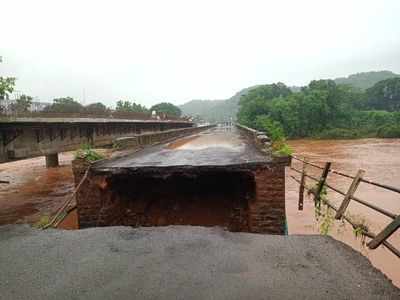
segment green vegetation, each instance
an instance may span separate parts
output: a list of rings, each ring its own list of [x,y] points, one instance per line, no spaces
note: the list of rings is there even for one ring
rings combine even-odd
[[[40,217],[39,221],[34,224],[33,223],[33,227],[38,228],[40,228],[38,229],[45,227],[48,223],[49,225],[50,219],[50,217],[48,215],[44,215]]]
[[[30,107],[32,103],[32,97],[26,95],[22,95],[17,99],[16,99],[15,103],[12,103],[10,109],[13,113],[24,113],[28,112]]]
[[[75,159],[84,159],[89,162],[94,162],[98,160],[104,159],[104,156],[92,149],[91,145],[87,144],[83,144],[80,149],[76,151],[75,155]]]
[[[299,92],[294,93],[282,83],[259,86],[242,97],[239,103],[240,107],[238,114],[238,119],[241,124],[260,130],[266,130],[270,136],[275,132],[264,123],[260,122],[260,118],[267,119],[276,127],[281,127],[285,136],[292,138],[314,137],[319,138],[350,138],[373,137],[400,137],[400,78],[393,78],[379,82],[364,92],[346,85],[338,85],[332,80],[321,80],[313,81]]]
[[[321,234],[325,235],[329,234],[331,229],[334,224],[334,213],[332,208],[327,205],[327,191],[326,186],[323,186],[320,195],[318,199],[315,198],[315,195],[318,189],[319,184],[317,183],[311,187],[307,187],[308,195],[314,197],[314,208],[315,218],[317,221],[319,226],[319,230]]]
[[[15,81],[16,79],[12,77],[0,77],[0,99],[2,100],[8,97],[14,90],[15,85]]]
[[[100,102],[96,102],[98,103],[93,103],[88,105],[84,107],[84,111],[88,113],[97,114],[105,114],[109,112],[110,111],[105,105]]]
[[[16,79],[12,77],[1,77],[0,75],[0,113],[3,112],[3,100],[7,99],[9,96],[14,90],[15,85],[15,81]]]
[[[377,83],[366,91],[367,96],[367,100],[365,104],[365,107],[378,110],[396,111],[400,111],[400,77],[383,80]]]
[[[399,78],[399,75],[389,71],[379,71],[377,72],[367,72],[350,75],[346,78],[337,78],[333,80],[336,87],[340,88],[346,97],[341,104],[344,111],[347,109],[342,106],[347,104],[352,108],[360,111],[367,110],[391,110],[368,103],[367,99],[371,96],[371,92],[368,97],[366,90],[373,87],[377,83],[384,80],[392,78]],[[180,106],[184,115],[193,116],[198,120],[202,120],[210,122],[219,122],[223,121],[236,120],[236,115],[239,111],[239,104],[240,98],[259,86],[254,86],[242,90],[229,99],[223,100],[192,100]],[[366,134],[360,134],[358,129],[354,129],[353,127],[347,128],[347,124],[342,124],[339,126],[331,126],[331,128],[319,129],[314,130],[313,134],[309,134],[309,129],[305,130],[306,133],[294,135],[290,137],[299,136],[312,136],[317,135],[329,137],[331,133],[335,136],[340,137],[339,132],[329,132],[322,134],[322,131],[338,128],[351,130],[350,132],[342,131],[344,135],[343,137],[350,136],[350,138],[364,137]],[[300,94],[299,98],[304,97],[303,91],[309,87],[288,86],[292,94]],[[306,99],[301,99],[301,101],[308,101],[311,97],[315,98],[319,96],[309,92]],[[280,113],[290,113],[290,111],[284,111]],[[285,127],[285,133],[288,131]],[[312,89],[317,90],[314,86]],[[376,133],[371,135],[376,136]],[[318,113],[316,110],[314,113]]]
[[[116,107],[116,111],[121,112],[131,112],[148,113],[148,109],[146,107],[139,104],[134,103],[136,102],[124,101],[120,100],[119,102],[118,100]]]
[[[163,102],[152,106],[150,109],[151,113],[152,111],[156,111],[157,115],[159,113],[163,113],[170,116],[180,117],[182,113],[181,109],[178,107],[172,104],[172,103]]]
[[[280,124],[272,119],[265,115],[257,116],[256,123],[256,127],[263,131],[267,132],[272,142],[272,151],[275,156],[288,156],[292,154],[292,149],[286,144],[286,140],[283,129]]]
[[[49,106],[44,109],[45,112],[66,113],[79,113],[83,111],[83,107],[80,103],[76,101],[71,97],[66,97],[62,98],[57,98],[53,100],[53,104]]]
[[[329,205],[327,189],[325,185],[322,188],[319,199],[315,199],[315,195],[318,189],[319,182],[312,186],[306,186],[307,193],[308,197],[313,196],[315,201],[314,203],[315,217],[319,226],[319,230],[321,234],[325,235],[329,234],[331,230],[334,225],[335,217],[334,219],[335,212],[331,206]],[[345,215],[347,219],[351,221],[354,224],[353,229],[353,233],[356,239],[361,238],[361,245],[365,246],[365,233],[369,232],[369,226],[365,218],[359,215],[353,215],[347,212]],[[338,229],[338,233],[342,233],[346,223],[344,217],[342,217]]]
[[[338,84],[349,85],[355,88],[358,88],[362,90],[366,90],[376,84],[377,82],[391,78],[400,77],[400,75],[394,73],[389,71],[374,71],[370,72],[364,72],[351,75],[347,77],[338,78],[334,79],[335,83]]]

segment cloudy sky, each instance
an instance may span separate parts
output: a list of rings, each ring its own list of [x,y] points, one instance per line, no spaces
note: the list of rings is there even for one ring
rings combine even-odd
[[[0,52],[4,62],[0,64],[0,75],[17,77],[17,90],[50,102],[54,97],[71,96],[86,103],[102,101],[112,106],[119,99],[135,100],[148,106],[161,101],[168,101],[179,104],[192,99],[225,99],[247,86],[282,81],[289,85],[305,85],[312,79],[338,77],[357,72],[388,69],[400,73],[400,0],[346,0],[324,1],[320,0],[266,1],[203,0],[119,1],[25,0],[0,0],[1,15],[0,20],[1,31]]]

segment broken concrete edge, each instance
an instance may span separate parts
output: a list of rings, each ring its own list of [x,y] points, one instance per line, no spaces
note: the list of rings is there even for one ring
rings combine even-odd
[[[250,162],[226,165],[198,165],[194,166],[192,165],[170,166],[146,166],[124,167],[114,167],[110,168],[93,165],[90,171],[91,174],[102,175],[117,175],[140,174],[147,174],[151,175],[160,174],[160,175],[174,173],[189,173],[193,174],[211,171],[238,172],[251,170],[252,171],[262,168],[267,169],[271,169],[277,166],[286,166],[286,160],[282,159],[283,160],[276,160],[268,162]]]
[[[278,155],[272,151],[272,141],[265,132],[255,130],[255,129],[242,125],[238,123],[235,123],[235,126],[244,133],[247,137],[251,139],[259,150],[265,154],[271,156],[274,162],[286,164],[284,165],[288,166],[291,164],[291,155]]]
[[[175,139],[198,132],[200,132],[214,127],[217,125],[209,125],[205,126],[193,127],[188,128],[167,130],[160,132],[139,134],[134,136],[121,138],[116,140],[120,144],[116,146],[118,150],[127,149],[134,151],[136,151],[148,146],[151,146],[157,143],[164,142],[168,142]],[[85,173],[88,168],[94,166],[98,163],[119,158],[123,156],[131,154],[131,152],[125,152],[122,154],[116,156],[112,158],[107,158],[92,162],[91,162],[83,158],[76,157],[72,162],[72,166],[75,186],[77,186],[83,177]]]
[[[130,197],[123,193],[121,187],[116,188],[118,182],[126,178],[132,178],[129,182],[133,189],[138,186],[133,183],[139,178],[150,178],[167,180],[179,177],[194,178],[208,174],[220,173],[220,177],[224,174],[250,174],[254,179],[254,193],[252,197],[245,200],[244,205],[239,214],[235,214],[236,210],[232,210],[231,218],[228,224],[242,224],[242,227],[228,227],[228,230],[266,234],[276,234],[283,235],[287,233],[285,213],[284,164],[278,162],[270,161],[266,162],[245,163],[230,165],[182,166],[174,166],[156,167],[152,166],[104,168],[100,167],[91,167],[88,172],[88,181],[77,194],[78,220],[80,228],[117,225],[142,226],[161,226],[160,224],[142,219],[144,213],[136,210],[146,201],[139,198],[134,202],[126,200]]]

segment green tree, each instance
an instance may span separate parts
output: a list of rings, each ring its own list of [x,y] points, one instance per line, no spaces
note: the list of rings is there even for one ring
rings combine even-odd
[[[84,107],[84,111],[88,113],[99,114],[104,114],[109,112],[109,110],[103,103],[99,102],[95,103],[93,103],[88,105]]]
[[[12,103],[10,109],[13,113],[24,113],[29,112],[30,106],[31,108],[33,98],[29,96],[25,95],[21,95],[18,99],[16,99],[15,103]]]
[[[152,111],[156,111],[158,113],[164,113],[170,116],[173,116],[180,117],[182,113],[180,108],[172,104],[172,103],[163,102],[152,106],[150,109],[151,113]]]
[[[9,95],[10,94],[14,91],[15,83],[15,81],[16,79],[12,77],[0,77],[0,112],[1,114],[4,110],[4,105],[3,101],[6,99],[8,99]]]
[[[134,112],[147,113],[148,111],[148,109],[140,104],[135,103],[134,101],[130,102],[131,101],[125,101],[119,100],[117,103],[116,107],[116,111],[121,112]]]
[[[390,78],[392,79],[387,79],[379,82],[375,84],[372,88],[367,89],[366,94],[367,92],[367,107],[374,109],[392,111],[400,111],[400,78]]]
[[[57,98],[53,100],[53,104],[47,107],[46,107],[44,111],[50,112],[65,113],[79,113],[83,111],[83,106],[72,98],[70,97],[67,97],[63,98]]]
[[[271,103],[272,99],[278,98],[282,99],[292,94],[291,90],[287,86],[282,83],[278,83],[274,84],[262,85],[251,90],[240,98],[239,103],[240,107],[237,115],[239,122],[250,127],[254,127],[256,118],[259,115],[269,115],[271,112]]]
[[[9,96],[14,90],[16,78],[12,77],[0,77],[0,100],[3,100]]]
[[[251,91],[240,100],[240,108],[238,114],[238,118],[239,122],[245,125],[262,130],[266,126],[265,117],[272,121],[279,123],[286,136],[291,137],[304,137],[317,135],[322,132],[336,128],[344,128],[352,126],[354,112],[356,108],[362,105],[365,97],[363,92],[358,89],[342,85],[337,85],[333,80],[320,80],[313,81],[299,92],[291,93],[285,85],[281,84],[260,86]],[[258,117],[262,115],[264,119],[262,127]]]

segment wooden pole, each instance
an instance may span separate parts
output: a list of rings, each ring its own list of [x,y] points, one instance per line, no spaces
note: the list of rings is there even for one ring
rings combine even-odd
[[[360,169],[357,173],[350,186],[339,208],[336,213],[335,218],[336,219],[340,219],[345,212],[353,196],[361,181],[361,180],[365,173],[365,171]]]
[[[400,228],[400,214],[399,217],[398,215],[394,221],[393,221],[372,240],[366,245],[371,249],[375,249],[379,246],[387,239],[399,228]]]
[[[303,210],[304,196],[304,189],[306,177],[306,167],[307,161],[305,157],[304,160],[303,164],[301,180],[299,190],[299,195],[298,210]]]
[[[322,173],[320,180],[319,180],[316,193],[314,195],[314,202],[319,208],[320,206],[320,199],[321,193],[323,189],[324,185],[330,170],[331,162],[327,162]]]

